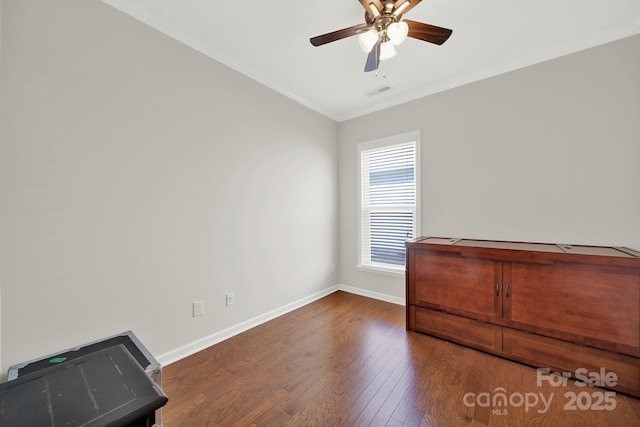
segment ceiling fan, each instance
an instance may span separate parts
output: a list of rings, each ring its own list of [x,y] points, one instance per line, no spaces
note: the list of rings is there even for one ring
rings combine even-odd
[[[439,45],[443,44],[452,34],[452,30],[410,20],[402,19],[404,15],[423,0],[359,0],[365,10],[365,23],[360,24],[311,38],[310,41],[313,46],[318,46],[359,34],[359,44],[363,51],[369,53],[365,66],[364,72],[377,70],[381,61],[395,56],[396,51],[394,46],[399,45],[405,40],[407,36]]]

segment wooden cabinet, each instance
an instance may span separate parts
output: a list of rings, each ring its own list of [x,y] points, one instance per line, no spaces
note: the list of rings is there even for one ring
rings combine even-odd
[[[592,372],[602,369],[618,374],[619,380],[614,390],[640,397],[640,253],[626,248],[601,247],[434,238],[421,238],[407,243],[407,329],[432,335],[540,368],[548,368],[556,372],[574,372],[582,368]]]

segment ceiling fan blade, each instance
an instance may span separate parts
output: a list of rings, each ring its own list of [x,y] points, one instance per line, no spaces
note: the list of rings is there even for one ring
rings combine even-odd
[[[368,55],[364,71],[367,72],[374,71],[378,69],[380,61],[380,51],[381,39],[378,40]]]
[[[414,38],[435,44],[442,45],[449,38],[453,31],[452,30],[423,23],[409,20],[403,20],[408,24],[409,28],[408,36]]]
[[[396,17],[400,15],[404,15],[422,1],[423,0],[397,0],[394,5],[394,14]],[[398,11],[398,13],[395,12]]]
[[[352,36],[358,34],[364,29],[368,29],[370,25],[363,23],[354,26],[332,32],[314,37],[310,38],[310,41],[313,46],[319,46],[335,41]]]

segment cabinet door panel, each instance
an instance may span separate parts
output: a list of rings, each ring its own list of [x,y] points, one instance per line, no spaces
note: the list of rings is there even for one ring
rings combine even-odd
[[[547,368],[554,372],[569,373],[575,378],[575,374],[578,369],[587,369],[587,372],[599,372],[603,369],[608,373],[615,373],[617,377],[617,386],[612,388],[640,398],[640,365],[637,359],[622,355],[595,349],[549,338],[507,330],[504,334],[504,351],[506,357],[531,365],[537,368]],[[589,377],[587,373],[579,373],[584,376]]]
[[[638,269],[630,269],[601,266],[600,267],[559,263],[549,266],[513,263],[511,267],[510,320],[517,323],[521,328],[555,337],[636,356],[640,356],[640,275]]]
[[[415,288],[415,304],[475,318],[482,320],[491,320],[501,316],[500,294],[502,289],[496,290],[496,284],[500,282],[501,263],[485,260],[465,258],[453,255],[436,255],[424,252],[416,252],[415,257],[415,280],[418,285]]]
[[[413,311],[415,330],[421,332],[474,348],[497,354],[502,354],[502,332],[500,328],[488,323],[484,323],[461,317],[418,307]]]

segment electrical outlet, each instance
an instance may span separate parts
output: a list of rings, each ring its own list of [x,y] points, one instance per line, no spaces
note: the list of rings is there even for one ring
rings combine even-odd
[[[226,294],[226,305],[229,306],[233,305],[234,303],[234,293],[232,292],[230,292]]]
[[[192,315],[193,317],[202,316],[204,313],[204,300],[201,300],[193,302],[192,311]]]

